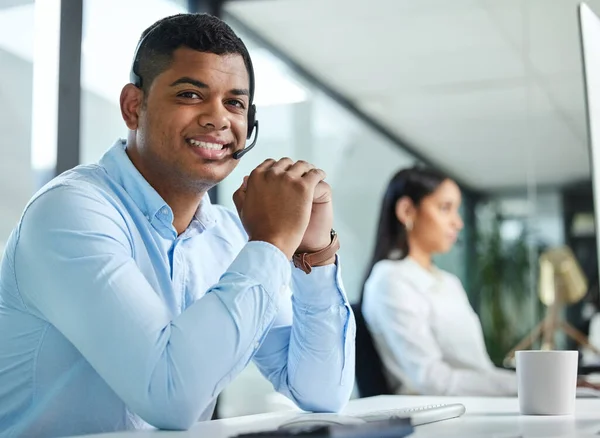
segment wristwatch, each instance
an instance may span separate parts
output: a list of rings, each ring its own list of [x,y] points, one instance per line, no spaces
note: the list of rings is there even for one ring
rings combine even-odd
[[[295,267],[296,267],[308,274],[312,271],[312,267],[321,266],[336,254],[340,247],[338,236],[335,230],[331,229],[331,242],[327,247],[315,252],[295,253],[292,258]]]

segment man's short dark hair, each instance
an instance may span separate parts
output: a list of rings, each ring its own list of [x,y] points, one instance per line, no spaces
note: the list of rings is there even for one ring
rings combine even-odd
[[[208,14],[177,14],[159,20],[143,32],[140,39],[141,43],[132,69],[141,79],[141,87],[146,95],[155,78],[167,69],[171,64],[174,51],[181,47],[185,47],[202,52],[220,55],[233,54],[238,54],[242,56],[250,79],[250,100],[252,101],[254,94],[252,65],[248,50],[242,41],[226,23],[218,18]]]

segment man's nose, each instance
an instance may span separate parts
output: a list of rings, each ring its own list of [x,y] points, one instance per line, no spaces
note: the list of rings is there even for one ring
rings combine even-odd
[[[229,113],[221,101],[216,101],[207,102],[198,118],[198,123],[204,127],[213,129],[218,131],[228,129],[230,125]]]

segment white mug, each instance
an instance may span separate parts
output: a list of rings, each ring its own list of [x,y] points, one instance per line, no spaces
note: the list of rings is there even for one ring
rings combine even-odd
[[[528,415],[572,415],[575,410],[578,362],[578,351],[516,351],[516,368],[518,383],[518,396],[521,414]]]

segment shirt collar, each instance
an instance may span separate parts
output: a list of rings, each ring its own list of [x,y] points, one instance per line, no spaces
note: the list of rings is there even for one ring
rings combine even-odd
[[[198,208],[196,211],[192,225],[199,226],[201,230],[205,230],[215,225],[217,221],[216,208],[212,203],[207,192],[202,199]]]
[[[108,150],[100,160],[100,165],[105,168],[108,174],[122,186],[151,224],[155,226],[159,223],[172,229],[173,215],[170,207],[158,193],[148,182],[133,164],[126,152],[126,140],[120,139]],[[201,231],[216,225],[216,216],[215,207],[211,202],[207,192],[203,198],[189,227]]]

